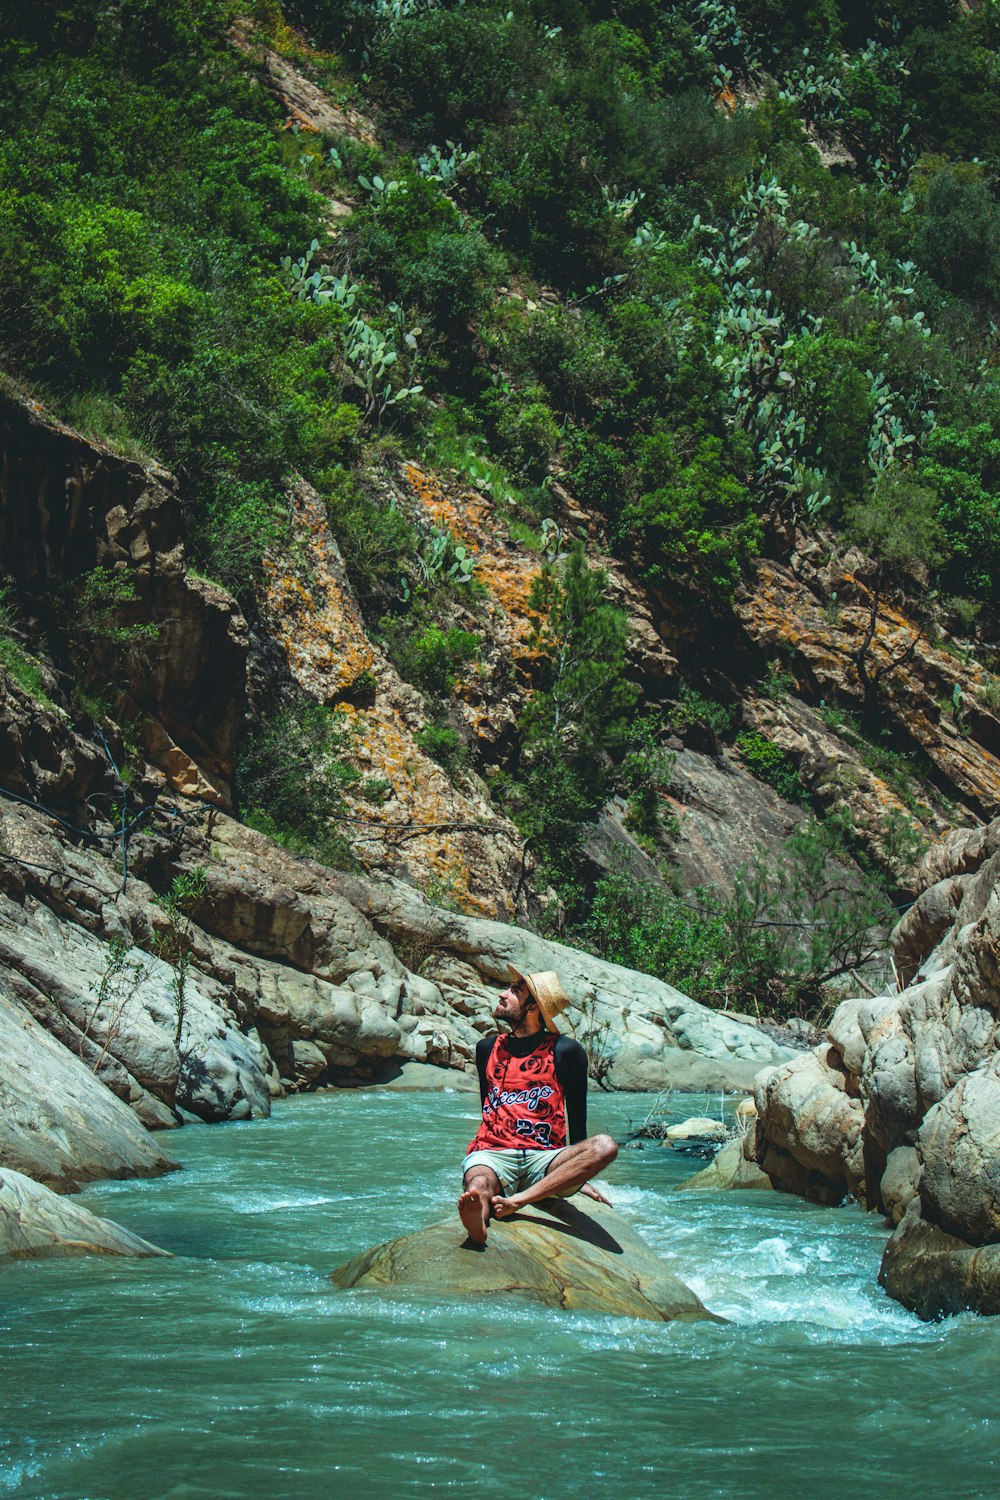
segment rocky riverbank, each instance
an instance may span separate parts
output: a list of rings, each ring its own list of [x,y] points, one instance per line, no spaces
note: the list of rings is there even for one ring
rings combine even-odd
[[[997,1258],[1000,1241],[1000,1056],[997,1037],[1000,1026],[1000,819],[983,828],[955,834],[935,847],[920,865],[918,898],[891,935],[897,986],[892,993],[844,1001],[833,1014],[822,1045],[761,1077],[755,1090],[759,1115],[752,1153],[775,1185],[826,1204],[850,1196],[885,1214],[894,1227],[880,1277],[891,1294],[927,1318],[967,1308],[993,1313],[999,1311]]]

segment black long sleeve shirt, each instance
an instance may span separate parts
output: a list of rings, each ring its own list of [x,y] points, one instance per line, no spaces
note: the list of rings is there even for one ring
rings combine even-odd
[[[566,1110],[568,1141],[571,1145],[585,1139],[587,1134],[587,1091],[588,1069],[587,1055],[581,1044],[571,1037],[561,1034],[555,1038],[554,1061],[556,1077],[564,1096]],[[476,1046],[476,1061],[480,1085],[481,1103],[485,1103],[487,1091],[487,1064],[499,1035],[484,1037]],[[542,1030],[525,1037],[507,1036],[507,1042],[512,1056],[525,1057],[537,1048],[551,1033]]]

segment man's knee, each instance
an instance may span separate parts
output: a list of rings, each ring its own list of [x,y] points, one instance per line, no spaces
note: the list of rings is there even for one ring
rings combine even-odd
[[[616,1159],[618,1152],[618,1147],[613,1138],[605,1134],[592,1137],[589,1143],[594,1161],[597,1165],[598,1170],[602,1170],[611,1164]]]
[[[498,1190],[498,1182],[493,1174],[482,1170],[473,1169],[465,1178],[463,1184],[463,1190],[475,1192],[481,1195],[493,1196]]]

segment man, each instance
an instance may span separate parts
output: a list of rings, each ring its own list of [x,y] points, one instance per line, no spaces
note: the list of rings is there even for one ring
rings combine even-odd
[[[465,1157],[463,1191],[458,1201],[458,1213],[471,1241],[485,1245],[490,1218],[504,1219],[526,1205],[551,1196],[566,1197],[582,1189],[586,1195],[606,1203],[602,1195],[586,1183],[615,1159],[618,1147],[607,1134],[586,1139],[587,1055],[578,1041],[559,1033],[553,1019],[570,1003],[556,974],[551,971],[524,976],[511,968],[513,983],[499,995],[494,1017],[509,1028],[509,1034],[486,1037],[476,1046],[483,1119]]]

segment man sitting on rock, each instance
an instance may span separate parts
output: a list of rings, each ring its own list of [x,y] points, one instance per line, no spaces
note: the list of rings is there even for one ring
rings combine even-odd
[[[586,1139],[587,1054],[577,1041],[558,1032],[553,1019],[570,1003],[554,971],[523,976],[512,968],[512,985],[499,995],[494,1018],[511,1029],[508,1034],[489,1035],[478,1043],[476,1055],[484,1119],[465,1156],[463,1191],[458,1201],[459,1216],[471,1240],[485,1245],[489,1218],[505,1219],[526,1205],[551,1196],[567,1197],[582,1189],[586,1195],[606,1204],[607,1200],[587,1183],[617,1157],[617,1145],[607,1134]]]

